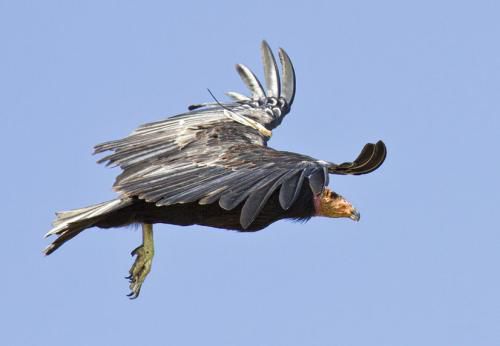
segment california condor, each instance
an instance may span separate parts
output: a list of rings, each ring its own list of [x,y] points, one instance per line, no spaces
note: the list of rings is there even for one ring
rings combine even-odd
[[[157,122],[142,125],[125,138],[100,144],[95,147],[95,153],[111,152],[97,162],[120,167],[123,171],[116,179],[113,188],[119,195],[116,199],[87,207],[58,213],[52,229],[45,236],[57,235],[57,239],[43,251],[48,255],[84,230],[93,227],[105,228],[120,227],[132,224],[142,224],[143,243],[131,253],[137,257],[130,271],[130,298],[139,296],[141,286],[150,270],[154,252],[152,224],[161,223],[180,225],[201,225],[245,232],[260,230],[281,219],[307,220],[313,216],[344,217],[358,221],[361,215],[348,201],[328,188],[329,174],[358,175],[372,172],[382,164],[386,156],[386,147],[382,141],[366,144],[357,158],[352,162],[337,164],[294,153],[274,150],[266,145],[274,130],[289,111],[294,99],[296,80],[293,66],[287,53],[282,49],[278,51],[282,68],[280,77],[275,58],[267,43],[263,41],[261,46],[266,88],[264,88],[253,72],[244,65],[236,65],[237,72],[251,91],[251,97],[233,91],[226,94],[233,100],[227,103],[214,102],[189,106],[188,112]]]

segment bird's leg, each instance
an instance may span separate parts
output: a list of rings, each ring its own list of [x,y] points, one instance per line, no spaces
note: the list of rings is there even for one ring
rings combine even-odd
[[[142,226],[143,240],[143,244],[132,251],[131,256],[137,256],[134,263],[129,271],[130,275],[126,278],[129,279],[131,292],[128,295],[132,300],[138,297],[143,283],[146,277],[149,273],[151,269],[154,253],[153,230],[152,224],[144,223]]]

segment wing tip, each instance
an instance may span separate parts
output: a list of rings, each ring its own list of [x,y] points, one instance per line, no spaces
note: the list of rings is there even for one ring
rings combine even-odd
[[[263,40],[261,44],[261,49],[262,61],[264,68],[264,74],[266,82],[267,96],[279,98],[281,93],[280,82],[280,77],[278,71],[276,60],[272,51],[267,41]]]
[[[295,70],[292,63],[290,58],[286,51],[280,47],[278,51],[279,56],[282,67],[281,96],[283,96],[287,102],[290,107],[295,97],[296,87],[296,77]]]
[[[329,168],[329,173],[345,175],[359,175],[371,173],[380,167],[385,161],[387,154],[387,150],[384,141],[380,140],[375,143],[366,143],[357,158],[352,162],[346,162],[339,165],[331,165]]]

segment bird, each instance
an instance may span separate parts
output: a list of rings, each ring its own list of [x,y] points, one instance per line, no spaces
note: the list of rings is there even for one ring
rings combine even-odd
[[[63,244],[87,229],[94,227],[105,229],[137,224],[142,226],[142,244],[132,251],[135,260],[129,271],[129,298],[134,299],[139,296],[144,281],[150,272],[154,255],[153,224],[168,224],[184,226],[199,225],[243,232],[259,231],[279,220],[286,219],[306,221],[313,217],[348,218],[359,222],[360,212],[346,199],[329,188],[329,175],[360,175],[372,172],[381,166],[388,153],[383,141],[366,144],[354,161],[337,164],[296,153],[276,150],[266,145],[272,136],[272,130],[279,126],[290,110],[295,97],[296,75],[291,59],[284,49],[278,49],[281,72],[268,42],[263,40],[261,47],[265,86],[249,68],[241,64],[236,65],[237,72],[250,91],[249,96],[236,92],[226,92],[231,101],[221,103],[213,96],[213,102],[194,104],[188,107],[187,112],[140,126],[126,137],[96,145],[94,154],[108,153],[97,162],[122,169],[112,186],[118,195],[115,199],[86,207],[57,213],[53,227],[45,236],[58,236],[43,252],[48,256]]]

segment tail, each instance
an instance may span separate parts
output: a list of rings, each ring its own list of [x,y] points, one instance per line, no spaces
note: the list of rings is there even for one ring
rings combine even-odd
[[[58,237],[55,241],[44,249],[44,254],[48,255],[55,251],[63,244],[77,235],[82,231],[86,229],[94,226],[110,214],[131,204],[132,204],[132,200],[127,198],[123,199],[117,199],[90,206],[88,207],[66,211],[56,213],[56,219],[53,223],[53,227],[45,236],[57,235]]]

